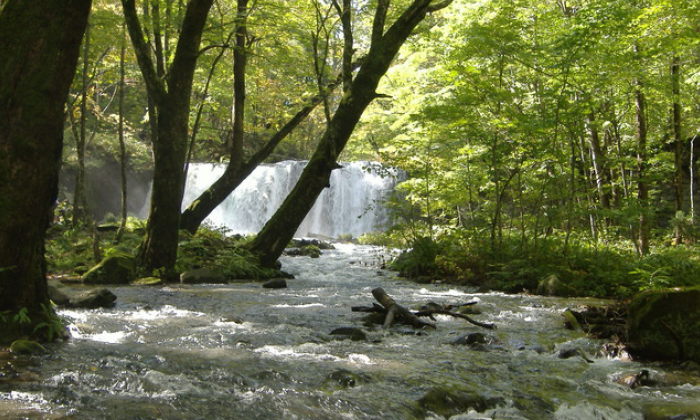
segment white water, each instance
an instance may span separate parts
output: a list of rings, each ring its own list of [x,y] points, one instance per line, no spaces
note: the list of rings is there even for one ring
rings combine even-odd
[[[198,420],[438,420],[446,417],[417,408],[417,401],[434,387],[474,392],[495,402],[483,410],[470,409],[451,415],[449,420],[696,420],[700,418],[700,378],[665,367],[609,358],[599,353],[603,343],[564,328],[561,313],[568,307],[602,302],[592,299],[569,299],[486,293],[449,285],[416,285],[377,268],[384,251],[378,248],[341,246],[317,258],[282,257],[283,268],[297,276],[286,289],[264,289],[256,282],[238,282],[226,285],[171,285],[164,287],[126,286],[111,288],[118,297],[117,306],[110,309],[60,311],[71,323],[72,340],[50,346],[51,354],[32,357],[10,355],[0,361],[0,419],[132,420],[137,419]],[[459,319],[437,316],[435,330],[417,331],[399,325],[383,331],[380,326],[364,327],[361,314],[349,311],[351,306],[372,304],[372,288],[382,286],[396,301],[409,307],[432,301],[443,305],[476,301],[483,313],[472,317],[497,324],[497,330],[484,330]],[[615,379],[647,369],[658,384],[631,389]],[[367,340],[354,341],[329,334],[333,329],[350,325],[366,331]],[[487,343],[479,348],[452,344],[458,337],[478,331],[485,334]],[[585,351],[593,364],[580,357],[557,358],[557,350],[572,347]],[[341,386],[332,376],[346,370],[358,376],[353,386]]]
[[[396,184],[396,174],[377,163],[367,162],[342,163],[343,168],[333,171],[329,188],[323,191],[316,203],[297,231],[296,236],[319,236],[335,238],[343,234],[349,234],[355,237],[380,229],[387,221],[387,215],[381,202]],[[232,233],[247,234],[257,233],[281,205],[301,175],[307,162],[285,161],[272,165],[261,165],[205,220],[214,226],[223,226],[230,229]],[[183,210],[225,172],[224,164],[200,164],[190,165],[183,202]]]

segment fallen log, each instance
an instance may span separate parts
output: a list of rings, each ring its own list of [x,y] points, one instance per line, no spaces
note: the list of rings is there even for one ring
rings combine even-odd
[[[436,328],[435,324],[420,320],[417,316],[407,309],[398,304],[381,288],[376,288],[372,290],[373,297],[383,306],[386,311],[386,315],[383,327],[385,329],[389,327],[394,321],[394,320],[397,315],[401,317],[405,323],[417,328],[422,328],[427,327]]]

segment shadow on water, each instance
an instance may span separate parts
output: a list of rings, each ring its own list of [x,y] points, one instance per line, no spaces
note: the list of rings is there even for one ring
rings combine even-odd
[[[0,366],[0,418],[59,419],[409,419],[646,419],[699,418],[700,379],[665,368],[599,356],[602,343],[563,328],[562,310],[578,305],[600,303],[592,300],[547,298],[523,295],[481,294],[457,287],[412,284],[376,268],[383,250],[377,248],[341,246],[317,259],[284,257],[284,269],[296,275],[287,289],[263,289],[257,282],[223,285],[148,287],[117,287],[118,306],[107,310],[64,310],[73,337],[69,342],[53,345],[51,354],[32,357],[2,356]],[[350,312],[350,307],[371,305],[371,289],[380,286],[406,307],[426,303],[455,304],[477,299],[482,313],[472,317],[497,324],[497,330],[484,330],[458,319],[438,315],[436,330],[418,331],[397,325],[387,330],[362,325],[362,314]],[[623,385],[624,377],[648,369],[655,385],[633,387]],[[339,327],[361,327],[367,336],[359,341],[329,333]],[[474,332],[484,333],[484,342],[472,346],[451,344],[459,338]],[[571,347],[587,355],[592,363],[579,356],[564,358],[556,356]]]

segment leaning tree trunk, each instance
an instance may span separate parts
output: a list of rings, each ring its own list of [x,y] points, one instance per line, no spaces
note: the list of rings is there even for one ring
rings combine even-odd
[[[92,0],[66,0],[59,2],[48,0],[9,0],[0,13],[0,126],[0,312],[16,313],[25,307],[34,324],[41,320],[42,306],[48,304],[44,247],[45,232],[52,219],[52,210],[58,193],[58,180],[63,142],[64,105],[75,71],[82,39]],[[3,342],[10,339],[20,331],[5,331],[0,337]]]
[[[448,6],[452,1],[436,2],[429,0],[414,0],[385,33],[384,24],[387,15],[388,0],[378,2],[373,25],[372,44],[355,78],[342,98],[334,115],[317,148],[294,188],[280,208],[266,224],[251,245],[252,251],[258,256],[260,264],[269,267],[273,266],[322,191],[330,185],[330,177],[333,170],[340,168],[337,160],[365,109],[378,96],[376,88],[402,45],[418,24],[431,12]]]

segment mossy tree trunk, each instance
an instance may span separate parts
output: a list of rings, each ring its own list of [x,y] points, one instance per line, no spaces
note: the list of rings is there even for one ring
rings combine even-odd
[[[39,322],[42,304],[48,304],[44,247],[45,232],[51,221],[58,188],[58,180],[63,142],[64,105],[76,68],[82,37],[86,27],[92,0],[66,0],[59,2],[47,0],[9,0],[0,13],[0,110],[0,312],[16,313],[26,307],[31,321]],[[5,334],[0,341],[14,338]]]
[[[280,208],[263,228],[251,245],[251,249],[258,257],[261,265],[269,267],[273,266],[322,191],[330,185],[330,177],[333,170],[340,168],[337,160],[365,109],[377,96],[376,88],[402,45],[428,13],[447,7],[452,1],[414,0],[386,31],[385,26],[389,5],[388,0],[383,0],[378,2],[374,17],[370,50],[364,59],[356,76],[345,92],[318,146],[294,188]]]

